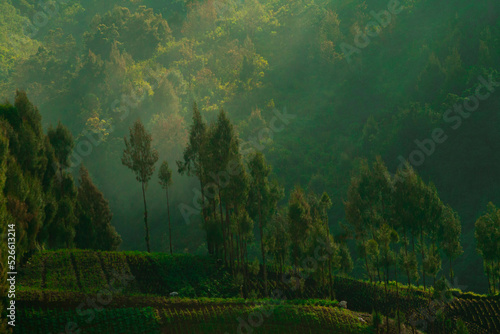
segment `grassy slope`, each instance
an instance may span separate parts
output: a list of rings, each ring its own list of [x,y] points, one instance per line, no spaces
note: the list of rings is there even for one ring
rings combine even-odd
[[[425,319],[425,314],[432,308],[444,311],[446,318],[454,321],[459,318],[465,321],[471,333],[483,333],[500,329],[499,315],[500,303],[498,299],[456,292],[459,297],[451,300],[434,297],[429,293],[399,285],[397,294],[394,284],[390,286],[386,296],[383,285],[374,286],[366,282],[337,277],[334,287],[337,299],[347,301],[349,309],[366,313],[362,315],[338,309],[337,302],[317,299],[301,300],[286,285],[273,283],[286,297],[279,301],[235,298],[240,293],[229,275],[208,258],[185,255],[150,254],[135,252],[100,252],[76,250],[39,253],[31,259],[21,273],[18,288],[18,304],[21,310],[20,321],[23,325],[19,332],[36,333],[33,328],[46,328],[59,329],[67,319],[74,319],[82,329],[90,317],[92,326],[83,332],[97,333],[110,323],[127,327],[126,333],[135,333],[133,327],[126,325],[123,314],[131,312],[130,317],[135,317],[153,330],[168,328],[169,332],[182,333],[187,330],[191,333],[217,333],[235,331],[243,319],[260,323],[259,313],[264,314],[261,326],[254,333],[279,333],[292,330],[302,333],[308,331],[300,325],[304,323],[319,333],[334,329],[343,332],[369,332],[369,326],[358,317],[368,318],[374,305],[378,305],[383,312],[392,314],[397,302],[408,318]],[[183,298],[166,297],[171,291],[178,291]],[[89,308],[95,310],[95,319],[86,313]],[[248,320],[251,314],[257,318]],[[91,304],[97,300],[97,307]],[[49,316],[46,312],[56,312]]]

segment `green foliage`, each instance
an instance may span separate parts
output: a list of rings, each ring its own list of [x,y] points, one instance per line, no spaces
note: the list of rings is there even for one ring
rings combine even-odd
[[[475,236],[477,243],[477,249],[483,258],[484,262],[485,271],[488,277],[488,284],[489,292],[496,292],[495,282],[498,277],[499,279],[498,264],[500,257],[500,211],[493,203],[489,202],[487,208],[486,213],[480,217],[478,219],[475,224]],[[493,282],[490,285],[490,276]]]
[[[158,153],[152,146],[152,136],[148,133],[140,120],[136,120],[130,130],[130,136],[127,140],[127,137],[124,138],[125,148],[122,158],[122,164],[129,168],[135,173],[137,181],[141,182],[143,186],[148,183],[156,167],[154,166],[158,159]]]
[[[296,187],[290,196],[290,199],[288,207],[289,234],[291,239],[291,248],[292,263],[297,267],[300,256],[305,252],[305,243],[309,229],[312,223],[310,212],[310,207],[306,200],[304,192],[301,187]]]
[[[160,328],[158,319],[154,309],[145,307],[146,308],[127,308],[105,309],[85,313],[87,317],[82,317],[80,313],[76,310],[62,310],[52,309],[46,310],[30,308],[24,308],[19,311],[19,323],[16,327],[16,333],[31,334],[44,334],[48,332],[61,332],[66,331],[68,327],[69,322],[74,330],[80,330],[85,333],[94,334],[106,332],[112,330],[120,333],[129,334],[142,332],[153,333],[160,333]]]
[[[185,160],[177,162],[178,168],[178,172],[182,174],[186,172],[189,175],[193,175],[197,176],[202,184],[202,192],[203,190],[203,182],[202,178],[203,176],[201,156],[202,146],[205,144],[207,127],[202,118],[199,110],[195,102],[193,105],[193,123],[190,128],[188,144],[184,151],[183,158]]]
[[[132,294],[139,293],[165,296],[174,291],[181,293],[181,297],[232,297],[238,292],[232,281],[232,277],[223,269],[217,267],[214,260],[210,258],[181,254],[168,255],[163,253],[119,252],[99,252],[87,250],[74,250],[72,251],[50,251],[40,253],[31,258],[23,276],[20,281],[20,285],[24,287],[33,287],[64,291],[97,292],[107,288],[107,284],[113,284],[119,290],[118,294]]]
[[[168,188],[172,183],[172,172],[169,168],[167,161],[163,161],[160,167],[158,174],[160,184],[163,188],[168,189]]]
[[[472,224],[485,198],[496,202],[500,197],[495,176],[500,163],[492,157],[498,149],[498,124],[492,122],[498,109],[498,97],[494,94],[480,106],[482,112],[463,118],[446,112],[473,95],[480,77],[497,76],[500,57],[499,28],[494,15],[498,10],[498,3],[488,0],[473,7],[466,1],[438,4],[433,1],[406,1],[401,3],[402,10],[358,53],[348,55],[342,49],[343,43],[354,44],[357,32],[372,20],[370,12],[380,13],[388,4],[379,2],[365,4],[361,1],[249,1],[171,1],[168,6],[157,0],[95,2],[86,0],[61,3],[43,26],[31,25],[24,31],[26,43],[11,43],[8,37],[21,35],[28,22],[47,14],[46,3],[28,0],[16,1],[7,0],[0,3],[0,86],[5,97],[11,97],[16,87],[25,88],[40,107],[48,123],[61,119],[77,138],[86,138],[87,131],[106,139],[88,156],[83,157],[96,182],[106,194],[130,193],[125,178],[114,163],[121,149],[116,143],[139,112],[146,125],[151,119],[186,120],[193,100],[199,101],[200,116],[212,121],[222,107],[226,110],[242,138],[263,150],[288,193],[296,183],[319,193],[328,189],[333,205],[329,221],[343,220],[345,213],[341,205],[349,186],[351,173],[360,170],[360,159],[382,155],[390,171],[395,171],[400,161],[416,150],[415,143],[439,128],[444,130],[448,140],[417,169],[422,179],[434,181],[443,199],[458,211],[463,222],[464,259],[454,268],[468,286],[485,287],[485,279],[479,275],[465,275],[471,267],[478,269],[481,260],[474,254]],[[124,247],[132,249],[138,244],[139,233],[126,227],[137,208],[127,200],[116,204],[115,220],[126,233]],[[18,163],[38,169],[34,131],[23,129]],[[180,226],[179,249],[197,249],[204,235]],[[191,202],[191,185],[180,183],[171,190],[179,194],[172,204]],[[439,246],[452,261],[460,253],[458,243],[446,241]],[[296,116],[297,121],[276,123],[274,108],[285,109]],[[208,175],[201,175],[200,180],[202,192]],[[401,234],[401,239],[411,245],[412,237]],[[44,211],[57,210],[54,200]],[[460,125],[460,132],[449,131],[450,126]],[[166,73],[164,80],[157,86],[155,80]],[[452,240],[456,240],[456,228],[450,230]],[[173,219],[181,219],[181,213],[173,212]],[[266,128],[274,131],[262,138]],[[9,145],[17,145],[9,135]],[[45,191],[48,184],[46,178],[42,183]],[[161,238],[153,238],[152,243],[159,243]],[[52,220],[46,217],[45,228]],[[462,152],[470,152],[466,160]],[[161,216],[152,211],[150,217]]]
[[[2,1],[0,4],[0,83],[5,82],[12,73],[18,62],[29,57],[35,53],[38,47],[39,43],[35,40],[24,34],[24,30],[27,25],[27,19],[19,13],[10,1]]]
[[[271,289],[279,289],[281,298],[261,299],[234,298],[239,294],[238,288],[233,286],[233,279],[227,271],[219,270],[212,258],[186,255],[168,255],[160,253],[122,252],[104,252],[81,250],[65,251],[45,252],[35,255],[20,273],[17,298],[21,310],[39,309],[46,310],[64,309],[75,310],[88,298],[94,298],[96,293],[110,290],[108,283],[112,284],[111,302],[103,309],[118,311],[124,308],[136,308],[151,307],[158,311],[160,324],[172,330],[176,323],[198,327],[200,316],[215,326],[238,324],[238,317],[245,319],[251,313],[265,307],[275,307],[264,323],[274,328],[276,321],[290,327],[297,323],[306,321],[309,325],[346,332],[360,332],[368,324],[358,319],[361,314],[350,311],[370,313],[376,304],[380,313],[396,318],[395,305],[399,305],[401,313],[413,320],[432,316],[457,319],[461,319],[469,325],[476,324],[494,333],[498,328],[497,315],[500,309],[499,300],[485,296],[473,296],[454,291],[455,297],[435,295],[429,308],[429,301],[434,295],[421,289],[400,285],[390,282],[386,299],[375,297],[383,294],[384,286],[342,277],[335,277],[334,288],[339,300],[348,300],[349,310],[339,310],[338,302],[322,299],[300,299],[291,297],[290,285],[277,285],[282,279],[268,281]],[[312,286],[318,297],[325,298],[325,294],[309,279],[304,284],[304,292]],[[261,294],[264,288],[263,284],[256,286],[255,295]],[[180,297],[170,298],[168,294],[173,291],[179,292]],[[117,326],[111,318],[102,321]],[[227,314],[222,319],[213,313],[216,309],[219,315]],[[439,281],[435,292],[445,282]],[[452,325],[447,332],[454,330]]]
[[[86,45],[88,49],[92,50],[106,59],[110,56],[113,45],[117,44],[136,59],[141,60],[148,59],[156,50],[159,43],[165,42],[169,39],[171,32],[167,22],[159,15],[154,13],[153,9],[141,6],[133,13],[129,8],[116,6],[112,11],[106,13],[102,16],[97,14],[93,19],[91,29],[84,36]]]
[[[204,308],[202,312],[196,312],[188,309],[180,310],[163,310],[165,319],[173,333],[184,333],[188,325],[193,333],[217,333],[234,330],[236,328],[246,328],[254,333],[299,333],[303,331],[300,324],[308,323],[308,328],[316,333],[327,333],[323,328],[344,333],[369,333],[368,326],[364,324],[353,314],[345,313],[338,309],[321,307],[307,306],[307,309],[300,306],[267,304],[253,306],[249,305],[238,308],[221,307],[217,308]],[[263,318],[257,321],[252,318],[252,314],[258,319]],[[256,326],[250,324],[257,324]]]
[[[126,166],[134,172],[136,176],[136,180],[141,183],[144,206],[144,218],[146,235],[145,239],[148,253],[150,251],[150,239],[148,221],[148,215],[145,192],[149,181],[155,169],[155,165],[159,157],[158,152],[152,146],[152,138],[151,134],[147,132],[139,118],[130,129],[130,138],[124,137],[125,147],[121,161]]]
[[[80,175],[77,199],[77,215],[79,222],[76,227],[75,243],[78,248],[88,249],[111,250],[116,250],[121,242],[121,238],[114,228],[111,224],[112,214],[110,210],[108,201],[104,197],[102,193],[93,183],[87,169],[82,165],[79,170]]]
[[[373,326],[376,330],[377,333],[380,326],[383,322],[383,316],[379,312],[373,311],[372,318],[372,324]]]
[[[409,284],[421,274],[425,288],[427,274],[435,278],[441,269],[442,262],[440,251],[444,251],[451,261],[461,254],[460,235],[461,228],[459,217],[452,209],[441,202],[436,189],[432,183],[426,184],[407,163],[394,177],[390,176],[382,160],[378,157],[371,167],[367,163],[363,164],[360,173],[352,178],[345,207],[347,219],[353,230],[358,243],[362,246],[360,256],[365,259],[365,268],[371,280],[375,280],[375,273],[380,282],[380,268],[385,267],[384,275],[388,276],[390,266],[401,266]],[[420,269],[415,244],[418,243],[420,254]]]
[[[56,158],[60,166],[61,170],[70,166],[70,155],[74,147],[74,142],[73,137],[70,131],[64,126],[59,122],[56,129],[49,128],[48,133],[49,140],[54,149]]]
[[[348,274],[353,270],[354,264],[349,250],[346,245],[341,245],[339,249],[340,263],[340,269],[343,274]]]
[[[468,334],[469,332],[465,324],[462,320],[458,320],[457,323],[457,328],[455,332],[453,333],[460,334]]]

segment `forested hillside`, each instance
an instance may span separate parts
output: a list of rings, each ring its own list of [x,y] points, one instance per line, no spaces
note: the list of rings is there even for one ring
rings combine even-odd
[[[356,220],[344,204],[352,202],[357,175],[367,175],[378,155],[393,176],[406,159],[423,180],[407,183],[436,195],[438,206],[460,221],[462,254],[453,265],[459,286],[485,293],[489,287],[475,237],[475,221],[486,212],[488,203],[500,204],[500,120],[497,112],[500,105],[500,4],[494,0],[471,1],[419,0],[382,1],[336,0],[246,0],[170,1],[150,0],[70,1],[0,0],[0,97],[13,103],[0,106],[4,131],[0,132],[0,163],[15,156],[17,163],[6,169],[6,203],[10,216],[32,214],[42,232],[30,230],[22,242],[57,248],[69,240],[93,248],[103,248],[78,238],[78,225],[65,222],[97,219],[84,216],[94,208],[106,213],[102,223],[114,249],[120,239],[109,225],[110,219],[123,240],[122,250],[145,250],[142,188],[122,162],[123,140],[138,117],[151,134],[153,148],[159,153],[158,159],[174,167],[177,161],[186,161],[185,148],[189,147],[194,103],[208,129],[222,125],[220,108],[234,126],[234,136],[240,138],[239,149],[261,151],[272,168],[269,179],[285,188],[275,187],[275,200],[281,205],[304,204],[299,186],[308,194],[328,193],[332,203],[327,220],[338,242],[344,241],[353,254],[355,275],[370,278],[370,270],[356,248]],[[182,175],[174,168],[168,188],[174,251],[202,254],[216,251],[209,243],[197,203],[201,182],[185,169]],[[152,251],[168,251],[168,228],[165,190],[154,175],[147,188],[148,217]],[[258,219],[255,222],[256,239],[248,238],[248,261],[262,256]],[[73,152],[50,144],[67,139],[66,128],[71,132]],[[105,194],[95,204],[85,200],[85,191]],[[60,229],[72,238],[50,239],[50,229]],[[377,207],[388,221],[402,218]],[[491,270],[498,272],[498,254],[486,259],[497,266]],[[428,246],[438,243],[429,230]],[[247,166],[253,155],[242,155],[242,162]],[[18,139],[34,146],[15,146]],[[32,185],[30,193],[22,189],[25,183]],[[370,211],[375,202],[364,202]],[[442,272],[449,276],[447,263]],[[8,115],[21,115],[22,121]],[[383,199],[398,202],[389,195]],[[16,207],[16,199],[25,204]]]

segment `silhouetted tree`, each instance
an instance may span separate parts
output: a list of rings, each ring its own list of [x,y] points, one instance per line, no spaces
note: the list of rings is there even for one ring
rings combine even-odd
[[[463,249],[460,242],[461,234],[461,225],[460,218],[456,212],[449,206],[445,206],[443,210],[442,218],[440,226],[440,233],[441,247],[444,253],[449,259],[450,271],[450,281],[453,282],[454,275],[452,263],[454,259],[455,259],[463,253]]]
[[[104,197],[101,191],[94,185],[87,169],[82,165],[79,171],[79,183],[77,199],[77,217],[79,221],[76,227],[75,243],[78,248],[112,251],[116,250],[122,241],[120,236],[111,224],[112,216],[108,201]]]
[[[500,257],[500,211],[493,203],[489,202],[486,211],[482,216],[478,218],[475,224],[475,235],[478,253],[483,257],[484,266],[488,279],[488,283],[490,292],[496,293],[496,280],[498,269],[498,265]]]
[[[306,199],[303,189],[296,186],[290,195],[290,199],[288,205],[288,223],[289,233],[291,240],[291,254],[292,262],[296,270],[299,264],[299,260],[302,254],[304,253],[306,246],[305,242],[309,233],[309,231],[312,225],[312,221],[309,204]]]
[[[266,258],[264,234],[264,226],[267,219],[266,207],[270,205],[265,201],[270,201],[270,187],[268,179],[271,169],[266,163],[265,159],[262,153],[256,152],[249,163],[249,168],[251,179],[250,189],[251,199],[250,203],[252,204],[257,217],[258,217],[261,249],[261,253],[263,264],[263,272],[265,296],[268,297],[267,282],[267,277]]]
[[[59,122],[55,130],[51,126],[48,131],[48,137],[51,144],[54,149],[55,156],[57,160],[59,168],[60,177],[61,183],[63,179],[63,169],[70,167],[70,156],[72,152],[74,146],[74,142],[73,137],[70,131],[63,125]]]
[[[147,185],[155,169],[155,164],[158,159],[158,152],[151,146],[152,137],[146,130],[140,120],[136,120],[130,130],[130,138],[124,137],[125,147],[122,158],[122,164],[131,169],[136,174],[136,180],[141,183],[144,206],[144,218],[146,234],[145,240],[146,240],[147,251],[150,252],[150,243],[146,197],[145,190],[146,192]]]
[[[172,172],[169,167],[167,162],[163,161],[162,165],[160,166],[159,173],[158,178],[159,176],[159,182],[163,189],[165,189],[166,193],[167,201],[167,211],[169,231],[169,246],[170,254],[172,254],[173,253],[172,248],[172,240],[171,223],[170,219],[169,198],[169,192],[168,190],[172,183]]]
[[[196,103],[193,103],[193,123],[190,128],[188,144],[183,153],[183,160],[177,161],[178,171],[181,175],[186,173],[189,177],[193,175],[197,177],[200,183],[203,217],[206,225],[207,224],[208,216],[206,209],[205,196],[205,173],[203,165],[203,152],[207,134],[207,127],[202,118]]]

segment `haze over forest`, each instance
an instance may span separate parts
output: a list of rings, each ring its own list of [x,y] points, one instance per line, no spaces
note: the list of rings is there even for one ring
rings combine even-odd
[[[223,108],[240,139],[240,148],[246,166],[255,150],[261,152],[272,169],[269,179],[285,188],[278,206],[286,207],[296,186],[315,194],[328,193],[332,203],[327,222],[337,242],[345,241],[354,259],[353,276],[367,278],[363,260],[357,254],[356,242],[340,225],[348,225],[345,205],[352,180],[380,157],[393,176],[406,159],[426,184],[433,183],[442,202],[457,212],[461,223],[461,244],[463,252],[452,265],[461,288],[483,293],[489,289],[474,233],[476,220],[485,213],[489,202],[500,206],[500,72],[500,25],[498,1],[434,0],[367,1],[353,0],[168,0],[68,0],[0,0],[0,100],[14,102],[18,89],[39,109],[45,133],[60,122],[73,134],[75,146],[67,171],[77,181],[81,162],[110,205],[113,225],[122,239],[119,250],[145,250],[142,191],[132,172],[122,164],[125,137],[138,118],[144,124],[162,161],[167,161],[173,172],[169,195],[174,253],[207,254],[207,242],[198,202],[201,183],[196,177],[178,174],[176,162],[184,159],[183,152],[188,144],[194,102],[206,124],[216,123]],[[146,190],[152,252],[168,252],[168,228],[164,190],[158,181],[159,162]],[[258,232],[248,246],[249,261],[262,258]],[[448,276],[449,266],[445,261],[440,274]]]

